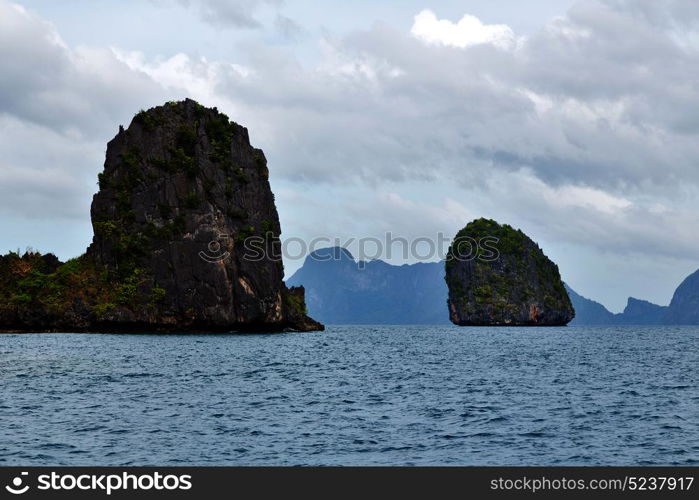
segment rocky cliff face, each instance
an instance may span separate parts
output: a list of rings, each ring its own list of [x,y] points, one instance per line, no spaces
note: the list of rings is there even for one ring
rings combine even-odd
[[[83,275],[91,284],[73,292],[60,285],[58,296],[37,289],[23,297],[25,302],[45,312],[45,329],[114,330],[132,329],[230,331],[299,329],[303,330],[322,329],[322,325],[306,317],[303,288],[288,290],[283,282],[283,268],[279,253],[280,224],[268,180],[267,163],[263,152],[250,146],[247,130],[215,109],[208,109],[189,99],[138,113],[126,131],[121,126],[118,135],[108,144],[104,172],[99,175],[100,190],[94,197],[91,211],[94,239],[85,256],[57,268],[52,274],[36,270],[39,281],[58,284],[57,274],[62,272],[70,280]],[[15,323],[26,323],[15,317]]]
[[[488,219],[479,219],[470,223],[458,233],[449,251],[446,264],[446,281],[449,289],[448,304],[451,321],[458,325],[527,326],[541,326],[564,325],[571,321],[575,314],[556,265],[545,256],[537,244],[520,231]]]

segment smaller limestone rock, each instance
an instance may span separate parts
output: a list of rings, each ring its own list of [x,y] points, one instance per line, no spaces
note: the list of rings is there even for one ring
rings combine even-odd
[[[575,313],[555,263],[546,257],[538,245],[521,231],[489,219],[477,219],[470,223],[458,233],[449,250],[446,263],[446,281],[449,289],[448,304],[451,321],[457,325],[490,326],[546,326],[565,325],[573,319]]]

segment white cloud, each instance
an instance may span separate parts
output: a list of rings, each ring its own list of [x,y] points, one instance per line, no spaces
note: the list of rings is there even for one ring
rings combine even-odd
[[[622,210],[632,206],[632,202],[622,197],[617,197],[598,189],[576,186],[564,186],[553,190],[553,196],[552,201],[563,206],[572,206],[585,207],[609,214],[617,213]]]
[[[425,9],[415,16],[411,32],[417,38],[429,43],[438,44],[463,48],[481,44],[493,44],[502,48],[510,48],[516,45],[516,37],[512,29],[508,26],[503,24],[489,25],[483,24],[477,17],[466,14],[456,23],[443,19],[438,19],[432,10]]]
[[[208,61],[205,57],[195,58],[182,53],[175,54],[169,58],[152,61],[148,61],[143,53],[135,51],[125,51],[112,47],[113,55],[132,70],[147,75],[159,84],[181,98],[193,96],[210,106],[214,106],[223,102],[217,88],[221,78],[228,72],[233,72],[241,76],[247,76],[250,72],[249,68],[239,65],[214,61]]]

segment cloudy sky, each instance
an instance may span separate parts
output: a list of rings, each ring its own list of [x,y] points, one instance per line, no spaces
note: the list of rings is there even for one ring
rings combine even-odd
[[[630,295],[667,305],[678,282],[699,267],[699,6],[695,0],[466,0],[454,1],[164,0],[75,0],[69,3],[48,0],[0,1],[0,252],[31,247],[67,258],[81,254],[91,239],[89,206],[104,159],[105,144],[138,110],[188,96],[220,109],[249,129],[252,142],[267,153],[285,239],[384,237],[386,232],[409,239],[453,234],[471,219],[485,215],[525,230],[558,265],[565,280],[579,292],[619,312]],[[299,266],[300,260],[286,260],[287,275]],[[391,262],[402,261],[399,250]]]

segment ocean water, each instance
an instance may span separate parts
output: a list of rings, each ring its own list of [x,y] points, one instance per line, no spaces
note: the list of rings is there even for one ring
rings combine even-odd
[[[0,335],[0,465],[662,465],[699,465],[699,327],[472,328],[415,326],[334,326],[325,332],[258,335],[84,335],[66,334]]]

